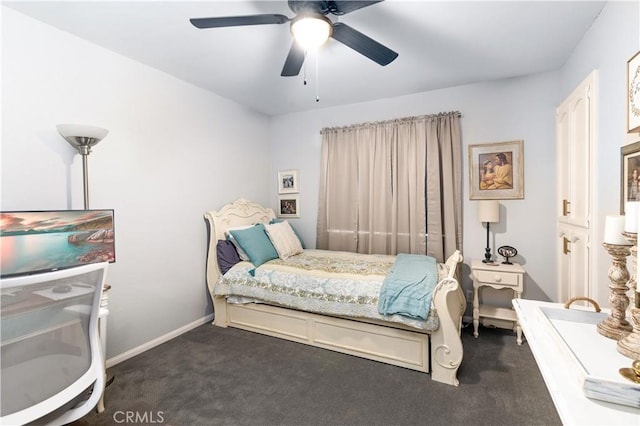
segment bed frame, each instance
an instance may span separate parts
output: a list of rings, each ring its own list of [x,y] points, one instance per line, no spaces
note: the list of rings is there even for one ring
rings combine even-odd
[[[433,298],[440,325],[438,331],[430,333],[397,323],[321,315],[263,303],[234,304],[228,303],[225,297],[213,294],[220,275],[217,259],[216,245],[218,240],[226,238],[225,232],[228,228],[261,222],[266,223],[275,218],[274,211],[244,199],[240,199],[216,211],[207,211],[204,216],[207,224],[209,238],[207,260],[207,283],[214,305],[214,324],[221,327],[233,327],[387,363],[431,374],[433,380],[451,385],[458,386],[457,372],[463,357],[463,349],[460,332],[466,301],[458,282],[454,277],[456,267],[451,270],[448,278],[441,280],[434,291]],[[456,262],[462,262],[462,257],[458,252]]]

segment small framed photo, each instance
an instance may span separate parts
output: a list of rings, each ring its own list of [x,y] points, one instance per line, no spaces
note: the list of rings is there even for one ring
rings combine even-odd
[[[469,200],[475,200],[524,199],[523,143],[522,139],[514,141],[469,145]]]
[[[299,195],[293,196],[278,196],[278,216],[280,217],[299,218],[300,216]]]
[[[288,170],[284,171],[278,171],[278,182],[279,194],[292,193],[299,193],[298,184],[298,170]]]
[[[627,66],[627,133],[640,132],[640,50],[628,61]]]
[[[625,204],[629,201],[640,201],[640,142],[630,144],[621,147],[621,160],[620,211],[621,214],[625,215]]]

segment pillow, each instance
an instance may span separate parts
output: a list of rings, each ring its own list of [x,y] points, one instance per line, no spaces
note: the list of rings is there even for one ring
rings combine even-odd
[[[305,248],[305,245],[303,240],[300,235],[290,222],[289,224],[297,237],[303,249]],[[280,223],[284,221],[285,220],[281,219],[273,218],[275,219],[270,219],[272,220],[268,223],[271,224]]]
[[[238,230],[229,230],[230,233],[247,255],[252,264],[257,267],[268,261],[279,257],[277,252],[270,240],[265,230],[265,224],[259,223],[249,228]]]
[[[226,232],[227,239],[233,243],[239,256],[241,260],[247,261],[250,259],[234,238],[230,231],[235,230],[241,230],[250,228],[256,225],[252,224],[250,225],[241,226],[229,228]]]
[[[287,221],[285,221],[278,223],[265,225],[266,231],[270,239],[280,258],[284,260],[293,255],[304,252],[302,246],[298,238],[290,225]]]
[[[227,240],[218,240],[216,248],[217,252],[217,257],[219,268],[222,274],[224,274],[236,264],[240,262],[241,260],[238,254],[234,245],[231,241]]]

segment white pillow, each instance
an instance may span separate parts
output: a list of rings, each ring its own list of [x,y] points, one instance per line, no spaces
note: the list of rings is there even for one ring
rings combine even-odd
[[[248,256],[241,247],[230,232],[230,231],[235,230],[241,230],[250,228],[256,225],[252,224],[250,225],[240,226],[228,228],[225,233],[227,240],[231,241],[235,247],[241,260],[246,261],[250,261]]]
[[[284,260],[293,255],[304,252],[302,246],[298,238],[289,223],[286,220],[282,222],[271,224],[265,224],[265,228],[268,235],[280,258]]]

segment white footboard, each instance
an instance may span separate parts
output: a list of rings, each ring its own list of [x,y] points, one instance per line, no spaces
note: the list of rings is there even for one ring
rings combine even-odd
[[[439,329],[431,334],[431,351],[432,379],[447,384],[458,386],[457,372],[463,357],[463,348],[460,334],[462,317],[466,303],[458,281],[452,278],[446,278],[439,283],[434,294],[434,303],[440,323]]]

